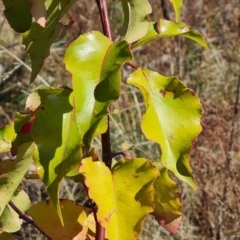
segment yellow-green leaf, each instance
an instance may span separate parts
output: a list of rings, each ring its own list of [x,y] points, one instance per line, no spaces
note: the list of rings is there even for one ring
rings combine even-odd
[[[147,110],[143,118],[141,126],[143,132],[148,139],[156,142],[161,146],[162,152],[161,161],[164,166],[173,172],[180,179],[190,184],[196,190],[196,185],[192,175],[192,170],[189,162],[190,154],[190,150],[196,138],[201,131],[202,128],[200,122],[201,114],[202,110],[200,102],[198,98],[193,91],[188,88],[174,76],[165,77],[155,72],[145,69],[144,70],[138,69],[128,77],[128,83],[134,85],[140,89],[144,97]]]
[[[121,0],[124,14],[124,21],[121,36],[122,34],[123,38],[128,42],[131,43],[136,41],[142,37],[147,33],[149,25],[148,16],[152,11],[151,5],[149,4],[148,0]]]
[[[153,164],[145,159],[139,158],[128,160],[121,160],[113,167],[112,172],[106,167],[104,163],[99,161],[93,162],[91,158],[87,158],[82,161],[82,166],[80,167],[80,171],[85,177],[85,183],[89,190],[89,195],[96,203],[98,207],[97,217],[101,225],[106,228],[107,233],[110,240],[126,239],[131,240],[135,240],[139,235],[145,218],[147,214],[153,211],[154,195],[153,183],[158,175],[158,171]]]
[[[75,100],[77,124],[80,132],[83,137],[84,144],[86,148],[90,149],[90,144],[94,135],[103,133],[106,129],[106,116],[108,113],[108,108],[109,104],[117,100],[120,94],[121,78],[121,68],[124,63],[132,59],[132,56],[129,48],[129,44],[125,41],[122,41],[114,43],[100,32],[93,31],[82,35],[69,46],[66,52],[64,60],[65,61],[67,70],[72,73],[73,88],[73,92]]]
[[[3,152],[9,152],[11,147],[11,141],[14,139],[15,135],[14,127],[14,123],[13,122],[7,125],[2,128],[0,128],[0,153]]]
[[[170,0],[171,4],[172,3],[175,13],[175,21],[178,22],[180,21],[180,17],[182,9],[182,4],[183,0]]]
[[[33,154],[35,146],[32,142],[28,142],[21,145],[18,149],[17,156],[16,160],[11,161],[9,160],[4,161],[0,163],[0,194],[1,192],[0,201],[0,216],[8,203],[11,199],[22,180],[30,165],[32,161]]]
[[[50,197],[57,210],[60,217],[62,217],[58,203],[60,183],[65,176],[79,166],[81,159],[82,136],[79,133],[78,127],[76,122],[75,105],[72,90],[65,88],[56,89],[48,88],[46,89],[40,89],[28,97],[28,106],[34,106],[35,111],[31,113],[34,117],[30,133],[32,138],[36,145],[36,150],[34,156],[35,163],[39,170],[38,173],[46,186]],[[35,97],[38,93],[39,98]]]
[[[198,31],[194,29],[190,29],[184,22],[174,22],[162,19],[160,19],[158,23],[156,22],[150,22],[150,23],[147,34],[132,45],[132,49],[143,45],[150,41],[157,39],[181,36],[188,38],[196,42],[202,46],[206,48],[208,48],[208,46],[205,40],[202,36]]]
[[[21,229],[22,219],[20,219],[18,213],[16,213],[14,209],[8,204],[5,208],[1,216],[0,217],[0,230],[2,230],[8,232],[15,232]],[[30,208],[31,204],[30,200],[27,194],[22,190],[13,196],[11,200],[20,211],[24,212]]]
[[[34,19],[29,30],[23,34],[23,44],[25,45],[27,53],[29,53],[31,60],[32,66],[31,83],[33,81],[41,69],[44,63],[45,58],[49,56],[51,46],[58,38],[62,37],[63,33],[69,28],[69,25],[63,25],[60,21],[65,12],[69,9],[76,0],[46,0],[45,4],[47,15],[46,24],[44,21],[44,26],[42,26]]]
[[[163,167],[164,168],[160,169],[160,174],[154,183],[155,197],[155,203],[154,212],[151,214],[154,215],[156,219],[159,223],[161,225],[169,231],[170,233],[175,234],[177,231],[181,222],[182,210],[182,205],[180,201],[180,192],[181,192],[179,187],[168,175],[168,171],[167,169]]]
[[[88,227],[87,216],[85,211],[83,207],[79,205],[72,201],[65,199],[60,199],[60,206],[62,214],[63,226],[56,212],[54,204],[49,200],[43,201],[36,204],[31,207],[26,213],[33,218],[34,221],[37,226],[44,231],[45,234],[50,238],[54,240],[85,240],[87,235]]]

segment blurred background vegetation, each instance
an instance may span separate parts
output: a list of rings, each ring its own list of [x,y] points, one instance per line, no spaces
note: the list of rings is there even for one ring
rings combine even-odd
[[[202,120],[203,130],[196,142],[191,154],[191,163],[199,189],[196,193],[183,183],[179,183],[182,189],[183,219],[180,229],[176,235],[172,236],[156,224],[154,220],[149,218],[146,222],[141,236],[141,240],[176,239],[221,239],[236,240],[240,239],[240,104],[239,96],[240,92],[240,0],[200,0],[196,1],[184,0],[182,19],[186,24],[201,31],[209,45],[209,49],[205,50],[196,44],[184,38],[174,38],[156,41],[134,50],[135,64],[155,70],[165,75],[175,75],[196,92],[201,100],[204,111]],[[30,74],[29,69],[30,65],[29,56],[24,52],[24,48],[21,43],[21,35],[13,32],[10,28],[1,11],[0,16],[0,127],[10,122],[14,118],[16,111],[23,111],[27,95],[45,84],[39,77],[31,86],[29,82]],[[149,159],[160,159],[160,149],[154,144],[147,141],[140,131],[141,118],[144,108],[141,96],[137,89],[126,84],[126,77],[132,70],[127,67],[123,71],[122,93],[119,101],[111,106],[111,130],[112,148],[114,152],[130,147],[130,154],[147,157]],[[72,28],[64,39],[59,40],[52,46],[50,55],[40,73],[41,77],[51,85],[55,87],[65,85],[71,86],[71,76],[66,70],[62,61],[66,47],[81,34],[93,30],[101,30],[100,21],[97,7],[94,0],[79,0],[70,12],[67,17],[75,22]],[[148,0],[152,5],[154,11],[150,18],[156,21],[160,18],[174,19],[174,13],[169,0]],[[108,3],[114,39],[118,39],[118,35],[122,21],[121,2],[116,0],[110,1]],[[39,181],[30,181],[24,180],[24,189],[29,192],[32,202],[36,202],[47,197],[46,191]],[[61,196],[84,202],[84,198],[79,197],[82,192],[81,187],[74,183],[67,181],[63,184]],[[41,235],[27,225],[16,235],[16,239],[45,239]],[[100,149],[100,139],[95,139],[94,144],[96,148]]]

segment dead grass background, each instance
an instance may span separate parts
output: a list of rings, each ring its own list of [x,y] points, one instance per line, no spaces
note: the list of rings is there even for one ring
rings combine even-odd
[[[191,155],[191,163],[199,189],[196,193],[186,185],[181,183],[184,215],[180,229],[175,236],[171,236],[150,219],[146,222],[141,236],[141,240],[176,239],[209,239],[236,240],[240,239],[240,227],[239,223],[240,211],[240,107],[239,99],[240,85],[240,4],[239,0],[201,0],[195,1],[185,0],[182,18],[188,25],[201,31],[209,44],[209,50],[204,50],[199,46],[183,38],[179,38],[157,41],[147,44],[144,48],[140,48],[135,51],[135,60],[136,64],[148,67],[165,75],[176,75],[197,93],[201,99],[204,110],[202,121],[203,131],[197,140]],[[12,56],[17,57],[30,66],[29,58],[24,52],[21,42],[21,37],[12,31],[0,12],[0,125],[4,125],[13,119],[16,111],[24,110],[24,104],[27,94],[43,84],[40,80],[29,86],[29,73],[21,62]],[[141,120],[141,115],[144,110],[142,100],[138,91],[123,81],[123,91],[118,102],[113,104],[111,113],[112,143],[113,152],[123,149],[121,144],[132,146],[134,154],[145,156],[151,159],[158,159],[161,153],[156,145],[148,142],[141,133],[139,125]],[[51,50],[51,55],[46,61],[41,76],[53,86],[58,86],[70,84],[70,76],[65,70],[62,60],[65,49],[70,42],[86,31],[95,30],[101,30],[100,21],[97,8],[94,0],[80,0],[73,8],[68,17],[75,22],[68,36],[54,45]],[[155,20],[163,16],[173,20],[175,16],[168,0],[149,0],[155,12],[150,17]],[[118,37],[118,32],[121,25],[121,13],[120,2],[108,0],[114,38]],[[38,182],[25,182],[25,189],[29,192],[33,203],[47,197],[44,187]],[[62,196],[80,201],[81,187],[71,182],[66,182],[62,190]],[[18,235],[17,239],[45,239],[38,233],[33,231],[29,226],[25,226]],[[126,75],[132,70],[126,67],[122,74]],[[98,138],[94,143],[96,147],[100,146]]]

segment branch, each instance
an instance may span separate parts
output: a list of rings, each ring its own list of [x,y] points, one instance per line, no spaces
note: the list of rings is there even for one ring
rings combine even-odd
[[[111,168],[112,160],[111,143],[110,138],[109,119],[109,115],[107,118],[107,124],[108,124],[106,133],[105,133],[101,135],[102,149],[102,159],[103,161],[110,170]],[[108,37],[111,41],[112,40],[112,36],[109,21],[109,19],[107,7],[106,0],[95,0],[99,9],[99,13],[100,13],[103,31],[104,35]],[[105,238],[105,230],[100,224],[97,220],[96,223],[96,240],[104,240]]]
[[[51,240],[51,238],[50,238],[37,226],[32,218],[24,213],[11,201],[10,200],[9,204],[13,209],[19,216],[20,219],[22,219],[27,222],[27,223],[32,225],[40,232],[46,237]]]
[[[125,64],[135,69],[136,70],[139,68],[135,65],[129,62],[128,62]]]
[[[95,0],[99,9],[100,14],[101,18],[102,26],[104,35],[108,37],[111,41],[112,40],[112,36],[109,22],[108,10],[107,7],[106,0]]]
[[[104,35],[108,37],[111,41],[112,40],[112,36],[110,26],[108,12],[106,2],[106,0],[95,0],[97,5],[99,9],[101,20],[103,31]],[[133,64],[129,62],[128,62],[125,64],[135,69],[136,70],[139,68]]]

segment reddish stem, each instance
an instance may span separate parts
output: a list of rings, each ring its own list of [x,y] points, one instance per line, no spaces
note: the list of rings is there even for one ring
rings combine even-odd
[[[102,25],[104,35],[108,37],[111,41],[112,40],[112,36],[109,22],[108,10],[107,7],[106,0],[95,0],[99,9]]]
[[[135,69],[136,70],[139,68],[135,65],[129,62],[128,62],[125,64]]]
[[[103,134],[101,135],[102,149],[102,159],[103,161],[109,169],[111,169],[112,159],[111,145],[110,134],[109,122],[109,118],[107,115],[107,122],[108,126],[107,131]],[[112,36],[109,21],[108,11],[107,7],[106,0],[95,0],[97,5],[99,9],[101,20],[104,35],[108,37],[111,41],[112,40]],[[96,223],[96,240],[104,240],[105,236],[105,230],[100,224],[97,220]],[[126,64],[132,67],[132,68],[137,69],[137,67],[130,63]]]
[[[13,209],[19,216],[20,219],[22,219],[27,222],[27,223],[32,225],[37,229],[46,237],[50,240],[51,240],[51,238],[45,234],[42,230],[42,229],[37,226],[32,218],[24,213],[11,201],[10,200],[9,204]]]
[[[101,138],[102,144],[102,159],[103,161],[109,169],[111,169],[112,159],[111,145],[110,138],[109,119],[109,117],[107,117],[108,127],[106,133],[102,134]],[[109,21],[109,19],[107,7],[106,0],[96,0],[97,6],[98,6],[101,18],[102,26],[104,35],[108,37],[111,41],[112,40],[112,36]],[[96,223],[96,240],[104,240],[105,236],[105,230],[100,224],[97,220]]]

